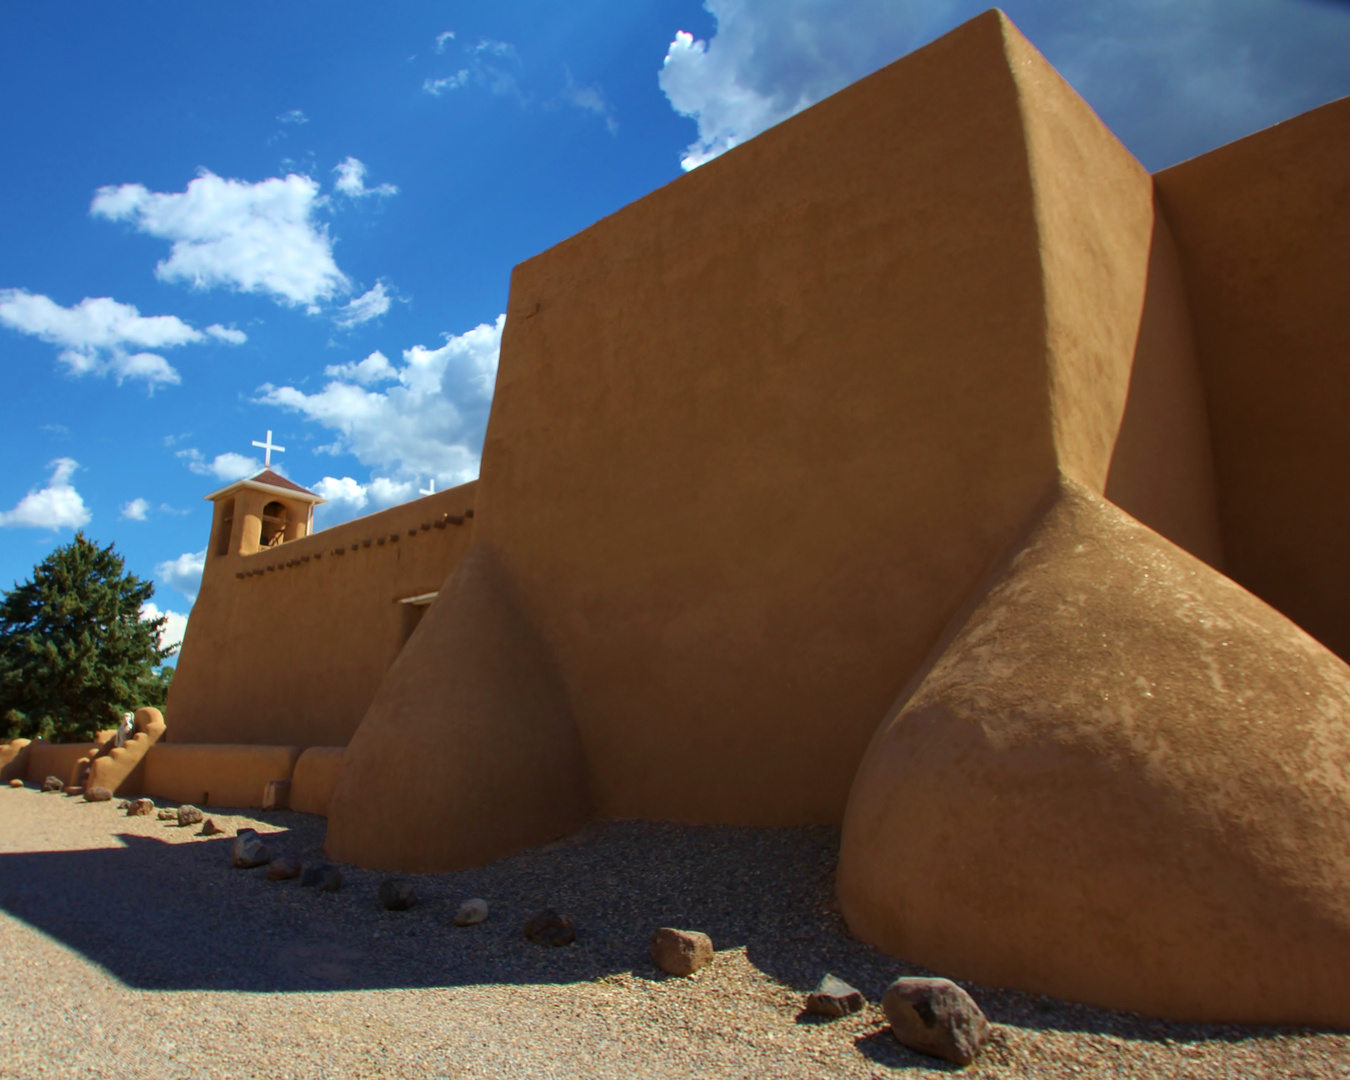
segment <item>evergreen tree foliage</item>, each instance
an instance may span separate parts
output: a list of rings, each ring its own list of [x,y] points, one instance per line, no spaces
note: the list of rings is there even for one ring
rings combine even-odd
[[[35,567],[32,577],[5,594],[0,605],[0,724],[10,736],[73,741],[91,738],[97,730],[117,726],[123,713],[144,705],[163,706],[171,673],[157,667],[173,650],[161,648],[159,635],[167,619],[143,620],[140,607],[153,596],[154,584],[124,572],[124,561],[111,544],[102,548],[78,532],[71,543],[56,549]]]

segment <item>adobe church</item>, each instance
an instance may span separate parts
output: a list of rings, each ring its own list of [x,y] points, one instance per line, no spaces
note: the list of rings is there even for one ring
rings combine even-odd
[[[313,494],[268,471],[217,492],[209,555],[169,702],[172,747],[330,748],[329,854],[367,866],[430,871],[478,865],[609,816],[757,826],[841,824],[840,904],[858,936],[941,973],[1175,1018],[1350,1026],[1350,495],[1350,306],[1350,100],[1342,100],[1151,176],[998,11],[985,14],[515,268],[479,481],[312,534]]]

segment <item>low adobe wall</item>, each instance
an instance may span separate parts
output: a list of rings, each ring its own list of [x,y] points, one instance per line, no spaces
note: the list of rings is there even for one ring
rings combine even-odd
[[[269,781],[290,781],[301,749],[293,746],[158,744],[146,755],[144,790],[146,795],[177,802],[206,806],[261,807]]]
[[[98,753],[104,742],[52,743],[42,739],[32,741],[28,748],[26,777],[29,782],[40,783],[50,776],[58,776],[67,786],[78,782],[77,772],[82,760]]]
[[[346,747],[310,747],[301,754],[295,766],[290,794],[289,809],[325,816],[328,814],[329,805]]]
[[[14,739],[0,746],[0,783],[7,783],[13,779],[26,779],[26,772],[28,764],[30,739]]]

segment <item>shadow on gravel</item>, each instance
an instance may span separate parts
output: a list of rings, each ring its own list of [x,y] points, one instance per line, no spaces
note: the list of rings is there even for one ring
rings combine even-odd
[[[0,908],[81,953],[133,988],[285,992],[579,982],[615,975],[664,980],[646,955],[652,929],[669,925],[707,932],[719,952],[740,948],[763,974],[805,995],[827,970],[854,984],[876,1005],[891,979],[931,972],[885,955],[851,937],[832,902],[839,833],[831,828],[751,829],[614,820],[478,869],[452,873],[400,875],[414,884],[420,903],[406,912],[385,911],[375,897],[384,873],[341,866],[347,885],[337,894],[266,879],[266,869],[236,870],[228,862],[232,836],[195,839],[185,844],[124,832],[116,848],[0,855]],[[1246,1039],[1273,1034],[1273,1029],[1172,1024],[964,982],[993,1022],[1034,1029],[1093,1032],[1154,1040]],[[310,864],[321,860],[325,820],[296,812],[266,813],[212,809],[212,813],[254,818],[269,847]],[[579,940],[557,949],[534,945],[520,936],[525,920],[545,906],[572,917]],[[915,1064],[884,1028],[858,1047],[885,1065]],[[462,899],[484,897],[492,908],[486,924],[456,928],[451,919]],[[81,813],[113,814],[111,804],[81,804]],[[164,836],[183,834],[175,824],[163,823]]]

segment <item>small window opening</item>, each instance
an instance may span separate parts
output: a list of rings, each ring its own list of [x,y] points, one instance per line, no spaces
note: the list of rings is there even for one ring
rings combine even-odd
[[[218,530],[215,547],[215,555],[224,556],[229,554],[230,540],[232,533],[235,499],[230,499],[223,505]]]
[[[283,504],[277,501],[267,503],[263,510],[260,542],[262,547],[269,548],[278,546],[284,542],[286,526],[288,522],[288,513]]]

